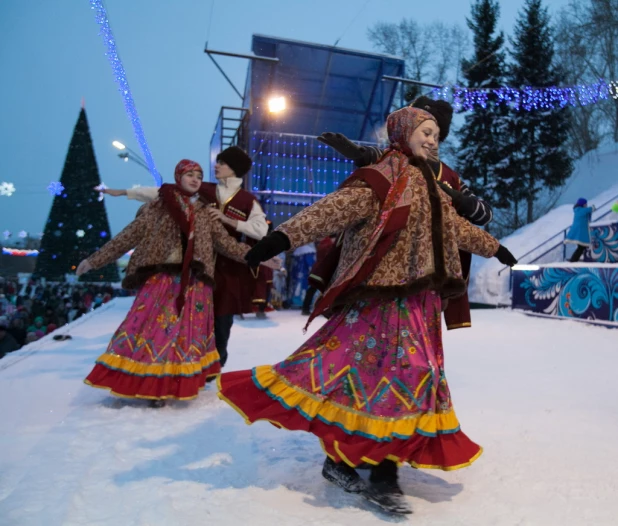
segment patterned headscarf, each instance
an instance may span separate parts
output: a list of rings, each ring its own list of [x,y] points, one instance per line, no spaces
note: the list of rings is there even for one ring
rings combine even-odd
[[[437,126],[437,119],[427,111],[417,108],[409,107],[405,107],[390,114],[387,118],[387,130],[390,146],[385,152],[386,155],[392,149],[400,151],[409,157],[413,155],[409,147],[408,142],[414,132],[421,124],[427,120],[432,120]]]
[[[180,181],[183,175],[190,171],[197,170],[203,174],[203,170],[199,163],[187,159],[183,159],[175,166],[174,176],[176,184],[180,186]]]
[[[371,274],[390,247],[401,229],[407,224],[411,202],[411,193],[407,189],[412,167],[409,159],[412,155],[408,142],[415,130],[425,121],[431,120],[437,123],[435,118],[427,111],[411,107],[405,107],[390,114],[387,119],[387,130],[390,144],[377,164],[356,170],[340,187],[346,187],[355,181],[362,180],[375,190],[381,201],[380,215],[375,229],[370,236],[369,242],[357,259],[349,264],[347,268],[341,270],[338,275],[318,301],[307,323],[305,329],[314,318],[329,308],[338,296],[360,284]],[[429,184],[435,184],[432,176]]]
[[[184,250],[181,277],[181,291],[179,295],[176,299],[176,305],[179,315],[184,305],[186,290],[189,282],[190,272],[190,265],[193,258],[194,246],[195,224],[195,209],[193,204],[190,199],[191,195],[184,191],[180,186],[180,181],[183,175],[193,170],[198,170],[203,173],[201,166],[197,162],[186,159],[183,159],[177,164],[174,172],[174,176],[176,184],[165,184],[160,187],[159,194],[163,205],[179,227],[182,233],[186,238],[186,249]]]

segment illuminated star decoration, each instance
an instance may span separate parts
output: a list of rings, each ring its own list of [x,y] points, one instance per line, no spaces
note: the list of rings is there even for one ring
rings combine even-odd
[[[19,235],[20,238],[24,238],[28,237],[28,233],[26,231],[22,230],[23,231],[20,231],[18,235]]]
[[[103,201],[104,197],[105,194],[103,192],[107,187],[103,182],[102,183],[95,187],[94,189],[97,191],[99,191],[98,201]]]
[[[1,184],[0,182],[0,196],[6,196],[8,197],[12,195],[15,191],[15,187],[13,183],[6,182],[2,182]]]
[[[47,190],[49,191],[51,196],[57,196],[61,195],[65,188],[64,187],[61,183],[57,181],[53,181],[47,186]]]
[[[76,236],[79,238],[83,238],[85,234],[85,231],[81,229],[76,232]]]
[[[11,232],[7,230],[6,229],[3,233],[4,239],[9,239],[11,236]]]

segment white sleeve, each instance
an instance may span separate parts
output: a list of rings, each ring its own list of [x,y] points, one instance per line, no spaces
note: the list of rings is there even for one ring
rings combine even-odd
[[[237,231],[253,239],[260,240],[268,233],[268,226],[266,222],[266,216],[258,202],[254,201],[253,206],[247,221],[240,221],[239,219],[236,229]]]
[[[158,198],[159,187],[137,187],[135,188],[127,189],[127,198],[143,202],[149,202],[153,201]]]

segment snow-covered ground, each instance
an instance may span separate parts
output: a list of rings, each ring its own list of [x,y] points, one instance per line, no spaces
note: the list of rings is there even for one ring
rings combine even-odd
[[[571,225],[573,218],[573,205],[579,197],[585,197],[590,205],[595,205],[599,210],[592,216],[597,217],[611,208],[611,203],[599,208],[603,204],[612,199],[618,200],[618,144],[611,144],[589,153],[575,163],[573,174],[565,186],[565,190],[558,202],[558,206],[534,222],[519,229],[500,241],[518,258],[539,246],[545,241]],[[472,262],[470,281],[468,289],[470,301],[496,305],[511,305],[509,286],[510,273],[496,258],[486,259],[474,255]],[[555,244],[559,243],[563,238],[557,237],[549,244],[541,247],[523,259],[521,263],[527,263],[537,256],[540,256]],[[562,260],[562,246],[539,261],[546,263]],[[598,223],[603,224],[618,220],[618,214],[611,213]],[[574,251],[572,245],[567,251],[567,257]]]
[[[466,434],[485,447],[485,453],[472,467],[449,473],[404,468],[401,472],[403,488],[415,510],[408,518],[389,517],[375,510],[358,496],[347,495],[322,479],[320,472],[323,455],[317,441],[311,435],[281,431],[264,422],[248,427],[232,409],[217,399],[212,383],[194,402],[177,402],[159,410],[147,408],[144,402],[117,399],[81,383],[133,301],[129,298],[114,300],[107,308],[69,327],[73,339],[59,343],[48,338],[0,359],[0,522],[3,526],[108,525],[249,525],[253,526],[340,525],[360,526],[379,523],[408,523],[422,526],[615,525],[618,514],[618,401],[616,331],[571,322],[533,318],[506,310],[473,311],[473,328],[445,333],[447,372],[459,417]],[[250,318],[234,325],[231,338],[229,370],[281,360],[305,339],[301,329],[306,319],[294,311],[273,313],[265,323]]]

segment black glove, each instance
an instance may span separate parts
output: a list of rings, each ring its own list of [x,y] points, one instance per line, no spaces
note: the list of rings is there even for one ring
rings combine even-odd
[[[507,266],[511,267],[517,264],[517,259],[510,252],[506,247],[500,245],[494,257],[495,257],[503,264]]]
[[[245,259],[250,267],[254,268],[258,267],[260,263],[266,261],[290,248],[290,241],[286,235],[279,231],[273,231],[261,240],[246,253]]]
[[[476,197],[470,196],[466,196],[462,193],[452,188],[441,181],[437,181],[437,183],[443,191],[451,197],[455,209],[460,216],[467,218],[471,216],[476,210],[478,202]]]
[[[382,150],[376,147],[360,147],[362,155],[360,158],[354,160],[355,166],[360,168],[368,165],[377,163],[382,154]]]
[[[348,159],[355,161],[363,158],[363,148],[348,139],[345,135],[339,133],[325,132],[318,136],[317,140],[329,146]]]

